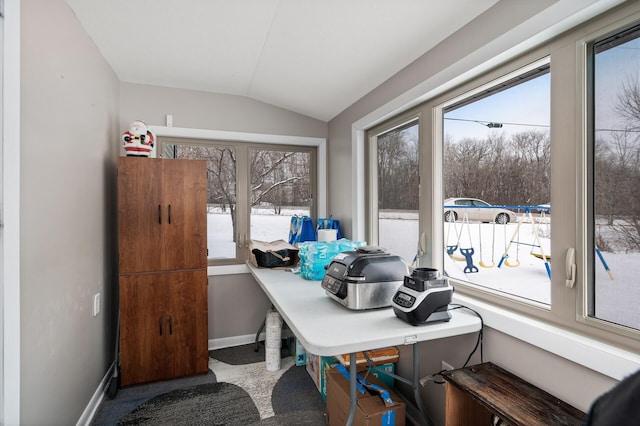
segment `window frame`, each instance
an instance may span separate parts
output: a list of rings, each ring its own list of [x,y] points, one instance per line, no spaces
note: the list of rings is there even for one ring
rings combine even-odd
[[[236,209],[238,217],[243,219],[237,223],[236,236],[236,258],[218,259],[208,259],[209,275],[215,275],[217,269],[222,267],[222,273],[245,272],[244,265],[249,258],[250,206],[249,170],[248,165],[250,149],[258,149],[309,152],[311,156],[312,204],[310,208],[310,215],[315,218],[325,214],[326,207],[326,186],[320,184],[320,178],[326,175],[326,143],[325,139],[320,138],[242,133],[150,126],[150,130],[154,132],[159,140],[156,148],[157,156],[161,157],[165,145],[176,143],[203,145],[233,146],[237,148],[236,191]],[[238,236],[244,235],[246,239],[242,240]],[[242,267],[236,271],[237,265]]]
[[[576,321],[591,328],[619,335],[640,342],[640,330],[603,320],[589,314],[592,295],[591,290],[594,286],[595,275],[594,271],[597,266],[593,253],[594,247],[594,197],[593,162],[595,139],[595,109],[593,104],[594,80],[594,45],[599,42],[611,36],[640,25],[640,12],[636,12],[591,32],[576,42],[576,55],[578,62],[582,66],[578,81],[580,92],[580,111],[579,136],[581,141],[579,153],[579,167],[581,179],[578,185],[580,206],[578,246],[584,250],[577,251],[578,275],[582,281],[578,288],[578,294],[576,298]]]

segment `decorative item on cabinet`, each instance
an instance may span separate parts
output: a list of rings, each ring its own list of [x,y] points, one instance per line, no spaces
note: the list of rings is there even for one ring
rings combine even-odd
[[[154,152],[156,137],[147,127],[146,123],[140,120],[137,120],[131,123],[129,130],[125,131],[121,137],[125,151],[127,156],[144,157],[148,157]]]

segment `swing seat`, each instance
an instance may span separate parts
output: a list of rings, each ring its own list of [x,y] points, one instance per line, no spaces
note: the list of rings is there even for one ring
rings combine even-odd
[[[448,245],[447,248],[447,253],[452,260],[457,261],[465,261],[467,260],[463,257],[455,256],[453,254],[458,247],[458,245]]]
[[[551,259],[551,255],[549,255],[545,254],[544,257],[541,253],[537,253],[533,252],[530,254],[537,258],[545,260],[549,260]]]
[[[495,262],[492,261],[490,264],[487,264],[480,260],[479,265],[480,266],[484,268],[493,268],[495,266]]]
[[[518,260],[514,261],[517,263],[511,263],[508,259],[504,261],[505,266],[515,268],[520,266],[520,261]]]
[[[467,263],[466,267],[464,269],[464,273],[468,273],[479,272],[478,268],[474,265],[473,266],[473,261],[472,257],[475,252],[474,248],[470,248],[466,249],[460,248],[460,252],[465,256],[465,259]]]

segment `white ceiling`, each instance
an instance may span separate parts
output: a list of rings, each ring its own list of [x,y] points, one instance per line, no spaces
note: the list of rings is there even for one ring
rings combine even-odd
[[[497,2],[497,0],[120,0],[66,0],[75,14],[121,81],[244,96],[325,121],[329,120]]]

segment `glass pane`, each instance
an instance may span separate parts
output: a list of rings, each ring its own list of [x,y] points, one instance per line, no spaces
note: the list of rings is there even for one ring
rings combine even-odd
[[[550,76],[547,68],[542,68],[538,73],[527,75],[521,83],[512,83],[459,103],[444,113],[443,181],[444,201],[444,268],[447,275],[463,281],[525,299],[549,305],[550,301],[550,176]]]
[[[390,252],[402,256],[410,265],[417,251],[417,244],[419,237],[419,222],[418,218],[419,204],[419,180],[418,157],[419,153],[418,134],[418,122],[390,131],[377,137],[378,181],[378,245]]]
[[[594,104],[593,190],[594,194],[593,253],[594,283],[590,289],[590,315],[608,321],[640,330],[640,289],[637,278],[640,273],[640,78],[640,29],[633,35],[600,45],[594,59],[594,92],[592,97]]]
[[[251,205],[250,230],[250,239],[265,241],[284,240],[288,242],[291,217],[295,215],[310,215],[312,202],[311,179],[311,165],[312,157],[310,152],[281,151],[277,150],[251,149],[249,170],[251,190],[250,201]]]
[[[199,145],[176,144],[171,146],[165,145],[164,153],[173,151],[175,158],[184,159],[194,159],[207,160],[207,177],[208,187],[207,210],[207,237],[208,259],[212,260],[231,259],[236,259],[235,229],[236,219],[236,149],[232,147],[211,146]]]

